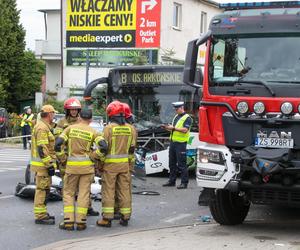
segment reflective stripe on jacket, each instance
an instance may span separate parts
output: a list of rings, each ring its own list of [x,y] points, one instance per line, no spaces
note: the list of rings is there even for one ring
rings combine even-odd
[[[73,174],[87,174],[94,173],[94,163],[91,159],[103,159],[104,157],[103,153],[100,152],[100,150],[93,150],[94,143],[98,142],[104,138],[96,131],[85,123],[80,121],[81,122],[68,126],[59,137],[63,139],[67,144],[67,156],[66,173]],[[57,153],[62,153],[61,151]]]
[[[171,132],[170,136],[170,140],[174,142],[187,142],[189,140],[190,134],[190,129],[185,133],[177,131],[175,131]],[[175,128],[182,128],[185,126],[183,126],[186,120],[186,119],[190,117],[188,114],[185,114],[178,120],[175,126]],[[176,118],[178,115],[176,115],[173,120],[172,124],[174,124],[174,122]]]
[[[37,172],[48,174],[47,172],[47,168],[50,164],[55,166],[56,156],[54,149],[55,138],[50,129],[51,129],[50,125],[45,122],[42,119],[41,121],[37,123],[33,129],[32,137],[31,156],[31,160],[30,162],[32,171]]]
[[[111,129],[111,144],[109,148],[109,153],[110,154],[106,155],[105,163],[128,163],[129,161],[129,157],[128,152],[132,142],[133,142],[132,136],[133,136],[132,130],[131,126],[127,125],[121,125],[123,126],[116,125],[118,126],[112,126]],[[124,146],[121,148],[119,143],[124,141],[124,143],[126,139],[127,143],[125,144],[123,143]],[[124,147],[125,145],[126,147],[125,149]],[[122,153],[124,152],[125,154]]]
[[[135,138],[134,140],[135,131],[133,131],[133,127],[129,124],[119,125],[115,123],[110,123],[105,127],[103,131],[104,135],[104,139],[108,142],[108,152],[106,156],[105,163],[103,169],[106,170],[118,172],[125,172],[129,170],[130,157],[129,153],[129,149],[135,146]]]

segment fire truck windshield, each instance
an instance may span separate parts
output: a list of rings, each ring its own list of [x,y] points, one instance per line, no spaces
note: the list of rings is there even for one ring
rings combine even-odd
[[[248,35],[244,36],[225,37],[219,36],[213,38],[210,50],[209,79],[209,84],[211,91],[215,94],[222,94],[226,93],[220,87],[229,88],[243,83],[243,87],[249,89],[248,95],[256,95],[255,88],[267,87],[262,84],[250,84],[261,81],[275,90],[277,96],[294,96],[294,94],[286,91],[281,92],[282,86],[292,85],[298,89],[300,85],[300,54],[299,52],[300,36],[291,35],[279,37],[270,36],[258,37]],[[265,88],[265,95],[268,95],[268,89]],[[246,93],[240,92],[244,95]]]

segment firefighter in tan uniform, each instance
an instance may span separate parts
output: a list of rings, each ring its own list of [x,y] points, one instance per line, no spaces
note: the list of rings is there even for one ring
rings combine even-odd
[[[79,100],[73,97],[71,97],[64,102],[64,105],[65,117],[58,121],[58,122],[55,129],[55,134],[56,138],[62,133],[64,129],[65,129],[71,125],[78,123],[80,120],[79,114],[82,108],[81,104]],[[66,158],[61,158],[61,159],[58,166],[60,171],[60,175],[63,181],[64,179],[65,172],[66,166]],[[98,216],[99,212],[95,211],[92,207],[92,201],[90,198],[90,201],[87,215],[90,216]]]
[[[33,130],[32,137],[31,160],[31,165],[30,170],[36,173],[36,188],[34,200],[34,204],[35,224],[44,224],[51,225],[55,224],[55,216],[50,216],[47,212],[47,205],[46,207],[47,197],[50,194],[51,178],[55,173],[56,161],[56,157],[54,149],[55,138],[51,130],[51,124],[53,120],[55,111],[52,105],[43,105],[41,112],[41,119],[36,125]]]
[[[126,103],[122,103],[124,110],[126,124],[130,125],[132,127],[133,137],[133,141],[132,145],[136,146],[137,140],[137,133],[135,127],[133,126],[134,120],[132,112],[130,106]],[[117,194],[115,194],[115,199],[114,214],[114,218],[115,220],[119,220],[121,217],[119,203]],[[134,153],[133,153],[129,155],[130,171],[132,173],[134,172],[134,168],[135,160]],[[130,195],[132,186],[131,181],[132,178],[130,178]]]
[[[66,168],[66,172],[64,178],[63,196],[64,208],[64,221],[59,226],[60,229],[70,230],[74,230],[74,224],[77,223],[77,230],[82,230],[86,229],[86,218],[89,205],[90,195],[90,188],[94,178],[95,171],[94,162],[91,160],[100,160],[104,161],[104,157],[107,150],[107,144],[101,135],[88,125],[92,119],[92,111],[88,109],[83,109],[80,114],[80,122],[70,126],[64,130],[62,134],[56,139],[55,152],[62,153],[62,144],[67,143],[68,152]],[[77,205],[75,210],[75,196],[78,190]],[[92,148],[95,142],[98,149],[94,150]]]
[[[114,217],[115,194],[117,194],[121,215],[120,224],[127,227],[131,212],[131,197],[130,190],[131,177],[129,159],[129,155],[134,153],[134,139],[133,130],[131,126],[125,123],[124,108],[120,102],[114,101],[107,106],[106,112],[111,123],[105,127],[103,132],[105,141],[108,143],[108,150],[103,168],[102,179],[102,220],[97,221],[97,226],[107,227],[111,227],[111,221]]]
[[[79,114],[81,110],[81,104],[79,100],[75,98],[68,98],[64,103],[64,105],[65,117],[59,120],[54,131],[55,131],[55,136],[58,137],[63,131],[65,129],[69,126],[74,124],[78,122],[79,120]],[[59,165],[60,175],[63,181],[64,178],[65,171],[66,165],[66,161],[61,161],[63,162],[59,162]]]

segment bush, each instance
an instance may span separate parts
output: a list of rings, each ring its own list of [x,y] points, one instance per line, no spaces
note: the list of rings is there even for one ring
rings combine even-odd
[[[8,134],[11,136],[16,136],[21,135],[21,128],[20,126],[22,119],[18,114],[14,113],[9,113],[8,128]]]

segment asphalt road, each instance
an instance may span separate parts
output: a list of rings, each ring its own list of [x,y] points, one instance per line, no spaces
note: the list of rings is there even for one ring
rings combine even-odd
[[[48,211],[56,216],[56,225],[52,226],[38,225],[34,225],[33,212],[33,204],[32,200],[25,200],[14,196],[14,191],[15,187],[18,182],[24,182],[24,172],[29,156],[29,151],[24,151],[18,148],[12,149],[7,149],[2,146],[0,149],[0,192],[3,192],[0,196],[0,249],[30,249],[52,243],[62,240],[105,235],[113,233],[123,233],[127,231],[166,227],[178,225],[188,225],[205,224],[200,217],[204,215],[211,215],[207,207],[198,206],[197,201],[200,190],[197,186],[193,176],[190,180],[189,188],[185,190],[178,190],[175,188],[162,188],[161,186],[167,179],[164,177],[147,177],[146,181],[137,181],[135,191],[150,190],[160,192],[159,196],[133,195],[133,215],[128,228],[121,227],[116,221],[110,229],[96,227],[95,224],[97,217],[88,217],[88,229],[83,232],[67,232],[58,229],[58,223],[63,219],[62,208],[62,202],[52,202],[48,204]],[[265,240],[262,228],[276,232],[276,227],[261,226],[264,225],[284,225],[288,231],[289,228],[300,228],[300,215],[297,209],[275,208],[264,206],[252,206],[245,223],[252,228],[258,225],[260,231],[261,240]],[[100,202],[94,202],[93,206],[100,212]],[[216,225],[220,234],[227,229]],[[278,230],[283,230],[283,226],[278,226]],[[213,219],[208,224],[214,224]],[[243,226],[239,226],[243,231]]]

